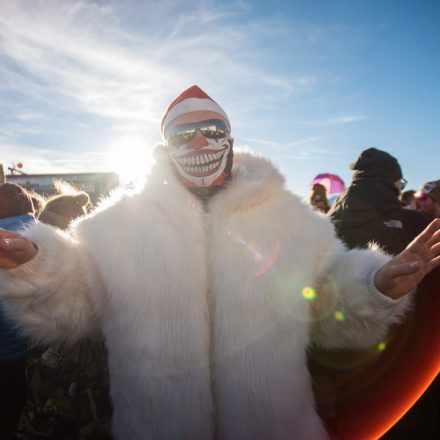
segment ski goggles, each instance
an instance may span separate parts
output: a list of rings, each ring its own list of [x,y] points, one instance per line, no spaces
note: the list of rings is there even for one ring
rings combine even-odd
[[[205,138],[217,140],[218,139],[225,138],[229,133],[229,129],[226,123],[220,119],[209,119],[211,120],[200,121],[192,123],[179,124],[166,130],[164,134],[165,139],[168,145],[173,146],[181,145],[189,142],[195,138],[198,129]]]

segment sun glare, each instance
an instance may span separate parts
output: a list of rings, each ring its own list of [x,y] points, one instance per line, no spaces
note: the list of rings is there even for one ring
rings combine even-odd
[[[137,185],[142,184],[146,176],[154,162],[153,152],[148,141],[144,138],[133,136],[116,139],[110,147],[108,154],[108,168],[112,171],[116,172],[119,176],[121,186],[132,184]]]

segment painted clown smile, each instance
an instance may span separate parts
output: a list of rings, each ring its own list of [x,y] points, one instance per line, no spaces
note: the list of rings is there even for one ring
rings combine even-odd
[[[229,149],[225,146],[220,150],[216,150],[209,146],[208,148],[186,152],[179,156],[174,156],[175,163],[187,174],[196,177],[205,177],[216,173],[221,165],[226,153]]]

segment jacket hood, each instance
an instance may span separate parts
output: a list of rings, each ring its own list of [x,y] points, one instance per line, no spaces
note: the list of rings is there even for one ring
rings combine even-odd
[[[355,227],[359,227],[386,216],[397,209],[401,209],[403,205],[398,198],[398,190],[392,182],[388,180],[379,178],[357,178],[352,183],[339,198],[328,214],[336,226],[343,222],[345,228]]]

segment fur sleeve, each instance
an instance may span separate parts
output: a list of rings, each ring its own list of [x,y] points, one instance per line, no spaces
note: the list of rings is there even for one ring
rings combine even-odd
[[[6,313],[19,324],[25,333],[44,343],[61,342],[74,342],[85,334],[97,330],[97,319],[92,308],[97,296],[104,289],[96,267],[87,250],[68,233],[44,224],[40,223],[22,232],[38,246],[38,254],[30,261],[10,271],[0,269],[0,294],[4,301]]]
[[[391,299],[380,293],[374,286],[374,276],[378,269],[391,258],[377,248],[347,250],[337,239],[332,245],[317,270],[319,280],[316,287],[316,303],[312,305],[315,320],[312,331],[312,341],[318,346],[325,348],[366,348],[372,346],[384,337],[390,324],[398,322],[404,319],[405,313],[411,306],[412,300],[412,293],[398,300]]]

